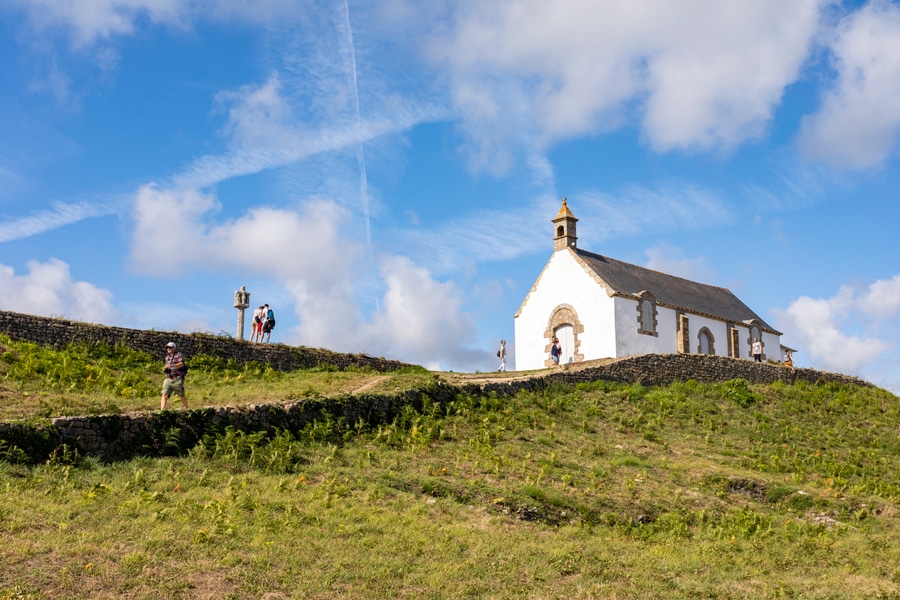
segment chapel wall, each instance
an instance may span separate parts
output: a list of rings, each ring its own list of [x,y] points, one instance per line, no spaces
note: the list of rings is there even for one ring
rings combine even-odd
[[[690,354],[698,354],[700,342],[699,335],[702,329],[706,328],[709,333],[712,337],[712,348],[715,355],[726,357],[728,356],[728,324],[722,321],[688,313],[684,313],[689,317],[689,326]]]

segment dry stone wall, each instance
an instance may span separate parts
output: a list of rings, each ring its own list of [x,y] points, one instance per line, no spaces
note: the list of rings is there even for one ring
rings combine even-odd
[[[327,350],[276,344],[255,344],[223,336],[197,333],[187,334],[175,332],[129,329],[4,311],[0,311],[0,332],[13,339],[30,341],[41,345],[61,347],[73,342],[102,342],[111,345],[123,345],[147,352],[152,355],[164,356],[166,343],[173,340],[189,361],[190,357],[201,353],[223,359],[232,359],[241,364],[252,361],[270,365],[273,369],[285,371],[310,368],[326,365],[342,370],[349,368],[371,368],[381,372],[394,370],[411,365],[397,361],[360,354],[349,354],[333,352]]]
[[[427,390],[414,390],[395,395],[372,395],[350,396],[328,399],[312,399],[272,404],[253,404],[241,407],[225,406],[204,408],[186,411],[168,411],[84,417],[62,417],[52,420],[52,429],[59,440],[78,448],[80,452],[110,460],[127,458],[138,454],[155,456],[178,452],[182,449],[192,447],[207,433],[224,431],[227,427],[246,432],[264,431],[271,434],[280,429],[297,433],[315,421],[329,418],[348,427],[361,421],[372,426],[390,422],[408,405],[420,411],[425,402],[447,403],[453,399],[458,391],[448,386],[438,386]]]
[[[831,373],[708,355],[684,354],[646,354],[595,366],[563,369],[525,379],[456,387],[440,383],[395,395],[359,394],[330,399],[308,399],[292,402],[231,407],[208,407],[194,410],[57,418],[47,428],[14,423],[0,423],[0,458],[42,462],[64,446],[111,461],[141,454],[162,455],[177,453],[196,444],[205,433],[232,428],[243,431],[300,431],[318,419],[329,418],[353,424],[361,420],[371,426],[389,422],[408,405],[418,410],[428,401],[443,405],[464,394],[479,396],[511,395],[524,390],[538,391],[552,385],[571,385],[601,380],[650,386],[690,380],[708,384],[742,378],[753,384],[809,382],[813,384],[832,383],[866,386],[872,385],[857,378]],[[174,340],[187,355],[202,353],[242,362],[259,361],[285,371],[328,364],[339,368],[367,367],[386,372],[406,365],[397,361],[280,345],[255,345],[223,337],[134,330],[0,312],[0,331],[13,338],[29,340],[40,344],[62,346],[75,340],[124,344],[153,353],[159,353],[167,341]]]
[[[788,384],[804,381],[810,383],[836,383],[865,386],[872,384],[855,377],[809,369],[786,367],[780,364],[758,363],[754,361],[711,355],[685,354],[647,354],[630,357],[607,364],[582,368],[564,368],[538,379],[491,383],[478,387],[479,393],[513,394],[521,390],[532,390],[541,388],[549,384],[575,384],[602,380],[623,383],[637,383],[648,386],[669,384],[674,382],[693,380],[703,383],[715,383],[738,379],[744,379],[753,384],[766,384],[778,381]],[[473,386],[468,386],[466,390],[473,391]]]
[[[677,381],[695,380],[704,384],[743,379],[759,385],[779,381],[790,384],[802,381],[814,384],[833,383],[867,386],[872,385],[857,378],[807,369],[795,369],[743,360],[712,356],[671,354],[667,355],[642,355],[595,367],[567,370],[523,380],[457,387],[438,383],[422,390],[413,390],[394,395],[361,394],[329,399],[313,399],[271,404],[259,404],[240,407],[207,407],[193,410],[56,418],[49,427],[37,428],[11,423],[0,423],[0,457],[12,447],[19,448],[30,462],[44,461],[63,443],[83,453],[109,460],[122,459],[141,454],[157,456],[176,453],[197,443],[205,433],[224,430],[227,426],[245,432],[283,430],[298,432],[318,419],[331,418],[351,425],[360,421],[372,426],[390,422],[408,406],[420,410],[426,402],[445,405],[465,393],[478,397],[511,395],[524,390],[539,391],[553,385],[570,385],[601,380],[648,385],[663,385]]]

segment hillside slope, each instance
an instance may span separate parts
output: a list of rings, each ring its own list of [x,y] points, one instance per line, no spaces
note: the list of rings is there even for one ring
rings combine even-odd
[[[895,396],[873,387],[830,383],[748,385],[743,379],[714,384],[690,382],[659,386],[611,383],[555,384],[510,396],[461,395],[451,403],[407,410],[392,422],[374,427],[324,418],[296,435],[267,436],[232,431],[207,438],[180,458],[142,459],[109,465],[62,454],[39,468],[0,463],[2,561],[9,567],[0,572],[0,597],[142,598],[783,598],[900,598],[900,438],[900,404]]]

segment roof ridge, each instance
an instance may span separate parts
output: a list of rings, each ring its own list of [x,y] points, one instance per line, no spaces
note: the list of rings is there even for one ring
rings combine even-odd
[[[677,275],[672,274],[624,261],[579,248],[575,248],[576,252],[590,255],[602,258],[607,261],[610,261],[626,265],[647,271],[660,274],[664,276],[679,279],[687,282],[719,289],[727,291],[732,294],[734,294],[729,288],[712,284],[705,283]]]

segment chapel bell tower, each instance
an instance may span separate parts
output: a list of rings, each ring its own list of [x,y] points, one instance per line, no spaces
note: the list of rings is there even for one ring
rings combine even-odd
[[[576,223],[578,220],[568,208],[566,199],[564,196],[562,200],[562,205],[557,215],[552,221],[554,225],[554,252],[569,248],[576,249]]]

